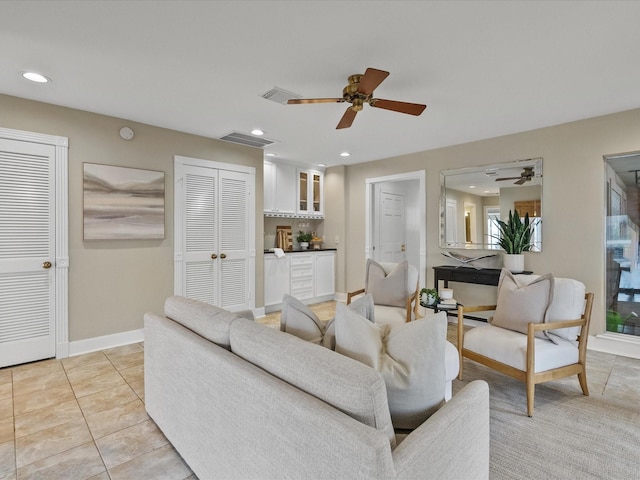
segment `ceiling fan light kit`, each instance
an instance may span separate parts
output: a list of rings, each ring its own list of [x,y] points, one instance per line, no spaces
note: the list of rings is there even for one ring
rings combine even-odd
[[[287,104],[332,103],[342,103],[347,102],[352,104],[347,109],[338,124],[336,129],[348,128],[352,125],[357,113],[363,109],[363,105],[367,103],[372,107],[384,109],[412,115],[418,116],[426,109],[426,105],[373,98],[373,93],[375,89],[390,74],[388,72],[368,67],[364,74],[355,74],[348,77],[348,84],[344,87],[342,98],[291,99],[288,100]]]

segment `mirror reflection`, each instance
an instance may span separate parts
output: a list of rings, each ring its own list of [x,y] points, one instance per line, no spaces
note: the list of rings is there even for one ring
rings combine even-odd
[[[531,222],[535,218],[541,218],[542,178],[542,158],[531,159],[476,167],[446,170],[441,172],[440,241],[440,248],[489,249],[499,249],[498,240],[494,237],[500,235],[494,220],[501,219],[507,221],[510,210],[517,210],[522,219],[528,212]],[[542,251],[542,222],[539,222],[532,234],[533,251]]]

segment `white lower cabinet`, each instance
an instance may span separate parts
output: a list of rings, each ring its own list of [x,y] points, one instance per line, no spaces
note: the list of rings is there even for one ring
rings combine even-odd
[[[335,294],[335,254],[332,250],[327,252],[319,252],[315,254],[314,288],[314,297],[322,297]]]
[[[322,251],[318,252],[286,253],[281,259],[269,254],[265,254],[264,283],[265,309],[267,313],[281,309],[282,297],[286,292],[306,304],[333,299],[335,294],[335,251]]]
[[[287,256],[279,258],[274,255],[265,255],[264,260],[264,285],[265,305],[273,305],[281,303],[284,294],[290,294],[290,257]]]

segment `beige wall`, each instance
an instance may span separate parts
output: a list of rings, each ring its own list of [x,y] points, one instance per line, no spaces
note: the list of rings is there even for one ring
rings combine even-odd
[[[325,171],[324,182],[324,208],[325,212],[324,229],[325,242],[324,246],[328,248],[336,248],[336,292],[343,293],[347,292],[345,283],[346,275],[345,249],[347,233],[346,229],[345,194],[346,189],[345,182],[345,178],[346,166],[337,166],[329,168]],[[334,243],[337,237],[339,243]]]
[[[69,339],[73,341],[142,328],[142,315],[149,310],[160,311],[165,298],[173,293],[173,155],[181,155],[256,167],[256,306],[263,306],[263,219],[262,215],[263,189],[262,151],[106,116],[0,95],[0,127],[69,137],[69,156],[70,326]],[[365,179],[419,170],[426,170],[427,269],[424,273],[429,287],[432,282],[432,266],[445,263],[438,245],[439,191],[439,172],[444,169],[491,164],[535,157],[544,157],[543,228],[543,253],[526,253],[525,267],[541,274],[550,271],[559,276],[581,279],[596,296],[592,333],[604,332],[604,172],[603,155],[640,150],[640,109],[536,130],[346,167],[331,167],[325,173],[325,245],[337,247],[336,290],[341,293],[363,286],[365,235]],[[166,239],[162,241],[82,241],[82,162],[99,163],[162,170],[166,172]],[[455,294],[468,303],[495,298],[495,287],[457,285]],[[118,130],[123,124],[132,127],[137,135],[129,142],[119,139]]]
[[[70,259],[69,282],[69,340],[73,341],[139,329],[143,326],[143,314],[148,311],[162,311],[164,300],[173,293],[173,156],[180,155],[254,167],[256,168],[256,270],[255,297],[257,306],[263,305],[263,272],[263,187],[262,150],[178,132],[111,117],[0,95],[0,127],[69,137],[69,249]],[[132,241],[84,241],[82,227],[82,162],[116,165],[164,171],[166,191],[165,212],[165,239],[161,241],[144,240]],[[119,136],[119,129],[126,124],[136,132],[133,141],[124,141]]]
[[[364,283],[365,213],[365,179],[424,169],[426,173],[427,273],[428,287],[434,282],[431,267],[445,263],[438,245],[439,191],[439,172],[444,169],[491,164],[543,156],[544,185],[543,190],[543,253],[525,253],[525,267],[538,273],[552,272],[557,276],[579,278],[596,297],[591,333],[599,333],[605,330],[604,311],[604,168],[603,155],[640,150],[640,109],[624,112],[536,130],[346,167],[346,212],[347,238],[345,266],[337,270],[345,272],[345,284],[348,291],[357,288]],[[456,298],[469,303],[495,299],[495,287],[456,285]]]

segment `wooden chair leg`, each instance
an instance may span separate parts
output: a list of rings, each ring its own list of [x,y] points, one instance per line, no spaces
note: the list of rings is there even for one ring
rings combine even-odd
[[[576,375],[578,375],[578,379],[584,396],[589,396],[589,394],[586,375],[586,371],[583,369],[584,370]]]
[[[532,381],[526,381],[527,399],[527,414],[529,417],[533,417],[534,405],[535,383]]]

